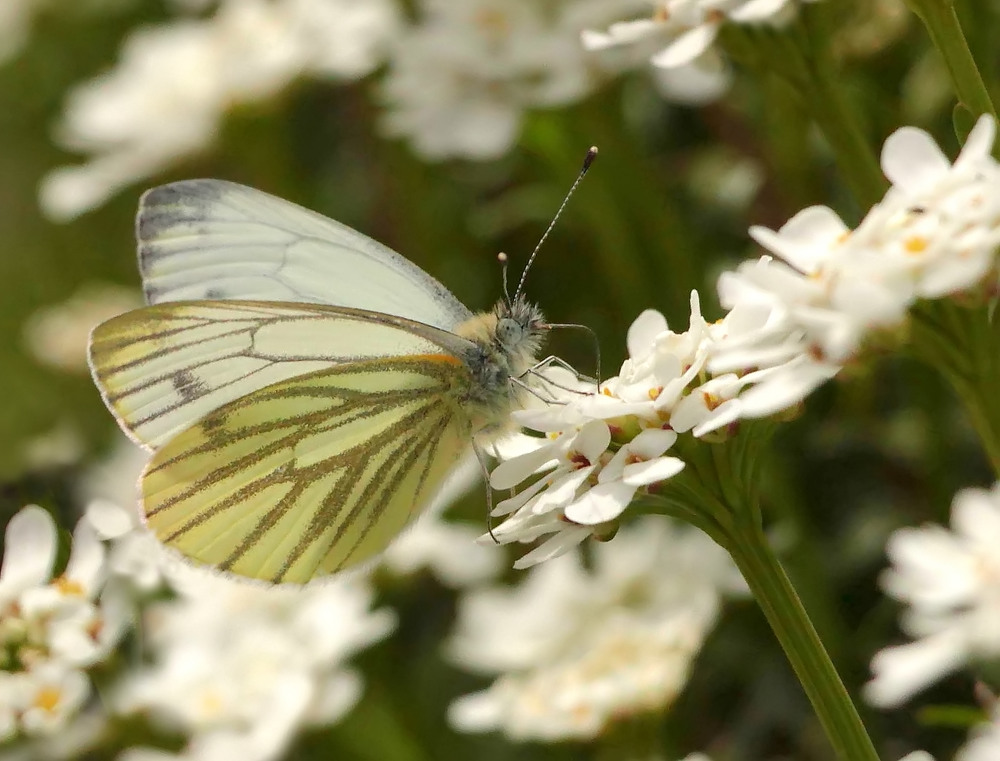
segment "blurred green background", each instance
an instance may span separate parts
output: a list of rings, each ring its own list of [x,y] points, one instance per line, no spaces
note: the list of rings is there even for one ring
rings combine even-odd
[[[381,137],[369,81],[345,85],[303,80],[274,99],[232,110],[211,149],[177,164],[147,184],[201,176],[234,180],[286,197],[365,232],[418,263],[473,309],[488,309],[501,293],[498,251],[507,252],[517,273],[551,218],[592,143],[601,155],[553,232],[528,279],[528,293],[553,321],[583,323],[598,331],[606,376],[624,359],[624,331],[642,308],[660,308],[677,331],[687,328],[689,291],[698,289],[708,319],[720,316],[713,289],[716,274],[757,253],[745,232],[749,223],[777,226],[808,204],[825,202],[851,221],[859,217],[827,150],[792,91],[776,78],[738,68],[733,88],[721,101],[696,109],[669,105],[641,71],[619,78],[575,106],[526,113],[520,141],[507,156],[491,162],[429,162],[414,155],[405,142]],[[142,184],[119,194],[101,208],[63,225],[45,220],[35,200],[39,179],[55,166],[79,159],[56,148],[52,133],[70,87],[112,65],[124,36],[138,25],[166,19],[168,9],[154,0],[137,0],[108,13],[81,14],[54,4],[37,18],[28,47],[0,70],[0,508],[4,521],[27,502],[37,502],[74,522],[74,492],[79,471],[107,452],[118,433],[84,370],[65,371],[43,364],[31,350],[25,329],[33,315],[95,285],[120,285],[139,293],[131,222]],[[852,691],[867,680],[871,653],[898,639],[896,606],[880,596],[876,581],[887,533],[897,526],[944,520],[954,491],[991,480],[977,443],[941,379],[906,357],[857,369],[812,397],[803,416],[782,428],[766,471],[777,545]],[[461,736],[448,729],[441,707],[483,682],[444,665],[438,650],[452,618],[455,594],[420,576],[385,587],[384,598],[401,613],[400,632],[359,659],[368,680],[367,697],[343,724],[302,742],[295,758],[359,758],[385,761],[616,758],[614,737],[602,745],[515,745],[495,736]],[[748,602],[733,605],[704,649],[687,690],[662,726],[624,724],[620,733],[662,734],[676,748],[739,748],[738,759],[828,758],[825,740],[762,617]],[[953,156],[956,146],[941,69],[920,26],[911,20],[884,22],[871,9],[896,5],[856,0],[825,9],[846,92],[864,115],[866,136],[876,146],[902,123],[929,129]],[[888,714],[862,709],[888,760],[918,746],[946,757],[966,736],[937,706],[970,703],[971,678],[956,675],[918,697],[908,710]],[[974,51],[991,76],[997,74],[998,3],[958,1]],[[582,369],[592,367],[592,352],[586,337],[568,331],[554,336],[550,349]],[[57,457],[41,442],[57,431],[77,441],[77,456]],[[756,192],[726,195],[737,168],[760,180]],[[481,521],[482,499],[477,492],[460,505],[459,514]]]

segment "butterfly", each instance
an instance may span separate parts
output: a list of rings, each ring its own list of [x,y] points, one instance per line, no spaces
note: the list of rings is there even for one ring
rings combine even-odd
[[[141,476],[141,509],[145,522],[162,543],[196,562],[234,574],[275,583],[299,583],[357,565],[378,555],[426,506],[475,437],[501,427],[527,387],[520,379],[533,369],[547,325],[540,310],[522,296],[523,277],[515,295],[500,300],[491,312],[473,314],[440,283],[408,260],[355,230],[292,203],[245,186],[218,180],[189,180],[152,188],[140,198],[136,226],[139,260],[147,306],[112,318],[93,329],[89,346],[91,373],[107,406],[128,436],[153,453]]]

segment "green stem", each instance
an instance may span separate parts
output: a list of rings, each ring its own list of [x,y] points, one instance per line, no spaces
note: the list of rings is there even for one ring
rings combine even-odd
[[[969,47],[955,11],[953,0],[909,0],[910,7],[923,23],[935,47],[944,59],[956,94],[961,104],[975,116],[986,113],[997,117],[997,110]]]
[[[807,612],[761,530],[754,526],[746,526],[731,538],[729,549],[790,662],[817,714],[839,758],[843,761],[878,761],[878,755],[854,705],[808,616]]]

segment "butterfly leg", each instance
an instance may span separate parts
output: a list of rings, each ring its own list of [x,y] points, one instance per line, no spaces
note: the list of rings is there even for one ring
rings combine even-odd
[[[550,355],[526,370],[521,376],[531,374],[551,386],[570,393],[581,395],[588,395],[592,392],[566,386],[541,373],[541,371],[550,366],[555,366],[570,372],[578,381],[595,384],[599,393],[599,386],[598,381],[580,372],[566,361],[554,355]]]
[[[486,454],[476,441],[473,441],[473,449],[482,470],[485,482],[487,502],[487,521],[488,533],[495,543],[500,546],[500,543],[493,531],[492,513],[493,507],[492,488],[490,484],[490,474],[488,464],[486,460]]]

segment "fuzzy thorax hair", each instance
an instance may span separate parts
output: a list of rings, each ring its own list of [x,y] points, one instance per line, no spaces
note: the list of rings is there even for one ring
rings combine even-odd
[[[539,307],[519,297],[511,303],[499,301],[491,312],[478,313],[456,327],[455,332],[475,344],[469,355],[464,358],[473,376],[468,402],[478,407],[486,426],[501,424],[517,403],[523,391],[512,379],[519,378],[535,365],[547,326]]]

